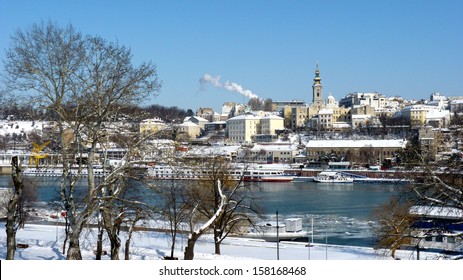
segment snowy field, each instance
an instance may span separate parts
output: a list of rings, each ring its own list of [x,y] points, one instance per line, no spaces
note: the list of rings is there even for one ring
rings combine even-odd
[[[237,238],[230,237],[225,240],[222,246],[222,256],[214,255],[214,246],[212,236],[206,235],[199,240],[195,247],[195,259],[200,260],[229,259],[254,259],[275,260],[277,256],[277,244],[257,239]],[[18,249],[16,253],[16,260],[56,260],[65,259],[65,255],[60,252],[64,235],[63,227],[50,225],[43,225],[27,224],[24,229],[17,231],[17,242],[29,245],[27,249]],[[284,260],[323,260],[327,259],[334,260],[363,260],[388,259],[388,257],[381,255],[370,248],[337,246],[333,245],[317,244],[310,248],[304,243],[282,241],[279,245],[279,259]],[[137,232],[132,239],[131,259],[138,260],[158,260],[170,254],[170,246],[168,237],[165,233],[151,232]],[[91,230],[86,230],[82,239],[83,258],[89,260],[94,259],[93,251],[95,244],[95,232]],[[6,255],[6,238],[5,227],[1,224],[0,231],[0,256],[3,260]],[[178,241],[178,247],[175,254],[179,259],[183,258],[182,248],[187,241],[181,237]],[[414,252],[403,252],[406,259],[414,259]],[[103,249],[109,251],[109,242]],[[122,249],[120,257],[124,259],[124,253]],[[123,243],[126,237],[122,235]]]
[[[214,246],[211,236],[204,236],[198,242],[195,248],[195,261],[180,261],[174,262],[162,261],[163,257],[169,254],[169,242],[166,234],[152,231],[138,232],[134,235],[131,251],[131,259],[140,261],[118,262],[95,262],[93,252],[95,241],[95,232],[90,229],[85,231],[82,240],[82,250],[83,258],[88,261],[78,262],[62,262],[57,266],[56,262],[31,261],[35,260],[64,260],[65,256],[61,251],[63,236],[63,227],[56,225],[27,224],[24,229],[18,230],[16,242],[29,245],[24,249],[16,249],[16,260],[28,260],[28,269],[24,271],[24,261],[2,261],[2,279],[11,279],[10,275],[16,275],[18,269],[28,275],[37,275],[43,273],[58,275],[67,269],[77,269],[78,278],[74,274],[70,279],[81,279],[85,274],[89,277],[101,273],[88,275],[94,266],[97,272],[102,265],[110,270],[114,275],[113,279],[126,279],[121,277],[134,269],[142,272],[159,274],[162,269],[169,268],[203,267],[234,268],[239,268],[246,272],[248,277],[229,277],[223,276],[213,279],[262,279],[263,275],[254,275],[256,267],[271,267],[290,266],[303,267],[310,277],[308,278],[301,275],[286,275],[285,279],[323,279],[327,276],[341,276],[345,279],[372,279],[367,277],[369,273],[375,273],[376,269],[393,269],[406,275],[428,275],[436,270],[441,271],[439,275],[455,272],[461,263],[457,261],[444,261],[436,259],[444,259],[439,254],[421,253],[420,258],[434,261],[407,261],[416,259],[416,253],[409,251],[401,251],[397,254],[405,261],[394,261],[389,257],[370,248],[316,244],[312,247],[306,247],[306,244],[293,242],[280,242],[278,253],[280,261],[277,261],[277,244],[254,239],[236,238],[227,238],[222,247],[222,255],[213,255]],[[6,255],[6,236],[4,222],[0,227],[0,258],[4,260]],[[181,239],[175,255],[182,259],[185,240]],[[164,276],[158,279],[187,279],[177,276]],[[281,279],[281,275],[265,275],[271,279]],[[110,251],[107,242],[104,249]],[[427,269],[427,273],[415,270]],[[124,252],[122,248],[121,255],[122,260]],[[82,266],[89,269],[82,270]],[[121,241],[125,241],[124,235]]]
[[[276,242],[265,242],[264,240],[247,238],[229,237],[224,241],[221,247],[221,255],[215,255],[212,235],[205,235],[200,238],[195,246],[195,260],[211,260],[224,259],[228,260],[239,259],[276,260],[278,251],[278,259],[283,260],[391,260],[389,255],[371,248],[363,247],[344,246],[328,244],[313,244],[309,248],[306,243],[284,241],[280,242],[278,248]],[[64,237],[64,228],[59,224],[64,222],[64,218],[57,214],[44,209],[31,212],[31,221],[22,229],[17,231],[17,243],[28,244],[28,249],[18,249],[16,253],[16,260],[60,260],[65,259],[65,254],[60,253]],[[170,239],[166,233],[155,231],[138,231],[133,234],[130,258],[134,260],[159,260],[170,254]],[[84,260],[91,260],[95,257],[93,253],[96,242],[96,229],[88,228],[83,231],[81,239],[81,247]],[[0,259],[5,259],[6,253],[6,235],[4,221],[0,226]],[[185,236],[180,235],[177,240],[175,256],[182,260],[184,247],[186,240]],[[397,255],[401,260],[416,260],[416,251],[401,250]],[[430,253],[420,252],[420,258],[429,260],[446,259],[446,257],[436,253]],[[145,221],[141,225],[146,228],[168,228],[160,221]],[[124,231],[121,231],[121,244],[125,244],[126,237]],[[105,250],[110,251],[108,240],[104,240]],[[122,245],[119,258],[124,259],[124,249]]]

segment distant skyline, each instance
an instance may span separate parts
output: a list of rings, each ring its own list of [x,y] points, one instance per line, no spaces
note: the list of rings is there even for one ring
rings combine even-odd
[[[122,45],[130,47],[134,56],[134,65],[144,60],[156,63],[162,88],[158,96],[141,105],[157,104],[195,110],[201,107],[211,107],[219,112],[224,101],[247,103],[251,95],[276,101],[299,100],[311,103],[315,65],[319,64],[324,99],[331,93],[338,100],[351,92],[379,92],[387,96],[401,96],[407,99],[427,99],[433,91],[449,96],[463,96],[463,0],[426,1],[389,0],[385,1],[354,0],[350,1],[278,1],[268,0],[240,1],[158,1],[154,0],[138,1],[68,1],[0,0],[0,64],[2,71],[5,52],[10,43],[10,37],[18,28],[25,31],[33,24],[51,20],[62,26],[70,24],[84,34],[98,35],[110,41],[117,41]]]

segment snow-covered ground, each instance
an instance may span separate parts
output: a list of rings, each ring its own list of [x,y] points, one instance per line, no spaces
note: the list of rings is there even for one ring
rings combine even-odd
[[[241,268],[245,276],[240,279],[252,279],[266,276],[271,279],[281,279],[281,275],[257,275],[259,267],[298,267],[307,271],[307,275],[286,275],[292,279],[328,279],[336,279],[330,277],[342,277],[342,279],[368,279],[378,270],[382,270],[390,276],[400,272],[398,280],[405,276],[428,275],[437,273],[435,269],[441,271],[439,276],[457,272],[461,263],[454,261],[428,261],[422,262],[394,261],[388,256],[369,248],[315,244],[309,248],[304,243],[288,242],[280,242],[277,249],[277,244],[254,239],[238,238],[227,238],[222,247],[222,255],[213,255],[214,247],[211,236],[203,236],[195,246],[195,261],[191,262],[186,261],[170,262],[161,261],[165,255],[169,255],[169,239],[165,233],[150,231],[137,232],[132,239],[131,259],[142,261],[118,262],[102,262],[89,261],[94,259],[95,233],[93,229],[86,229],[83,235],[81,245],[84,262],[64,262],[57,266],[55,262],[42,262],[28,261],[27,266],[21,266],[22,261],[2,262],[2,279],[10,279],[20,271],[20,275],[32,277],[46,272],[48,277],[61,275],[70,269],[76,272],[71,279],[92,278],[96,275],[111,279],[121,279],[132,276],[128,271],[138,271],[137,275],[148,273],[154,276],[161,275],[161,270],[166,269],[209,267],[222,269],[231,268]],[[15,260],[64,260],[66,255],[61,252],[64,231],[60,225],[28,224],[17,232],[17,243],[27,244],[29,248],[17,249]],[[6,259],[6,236],[4,222],[0,226],[0,259]],[[397,255],[404,260],[416,260],[416,252],[402,250]],[[179,239],[175,256],[182,260],[185,239]],[[421,252],[420,259],[444,259],[439,254]],[[181,277],[164,275],[161,279],[186,279]],[[241,277],[220,276],[213,279],[237,279]],[[107,241],[103,249],[109,251],[109,245]],[[102,266],[108,270],[104,273],[100,273]],[[120,258],[124,258],[122,248]],[[125,242],[125,237],[122,233],[122,241]],[[319,262],[328,258],[328,262]],[[424,269],[431,271],[425,274]],[[354,259],[359,262],[349,262]],[[110,259],[107,255],[103,259]],[[267,273],[272,271],[267,268]]]
[[[279,260],[385,260],[392,259],[388,255],[370,248],[364,247],[343,246],[326,244],[314,244],[308,248],[306,243],[281,241],[278,247],[275,242],[267,242],[257,239],[230,237],[225,240],[222,245],[222,255],[215,255],[212,236],[206,235],[199,239],[195,247],[195,259],[201,260],[232,259],[276,260],[278,248]],[[24,228],[17,231],[17,242],[29,245],[27,249],[18,249],[16,253],[16,260],[56,260],[65,259],[65,254],[60,253],[64,237],[64,227],[57,225],[27,224]],[[152,260],[163,259],[164,255],[169,255],[170,249],[169,237],[166,233],[151,231],[141,231],[135,233],[132,239],[131,259],[138,260]],[[94,259],[95,233],[94,229],[86,229],[83,234],[82,243],[83,258],[89,260]],[[0,258],[5,260],[6,252],[6,236],[4,222],[0,226]],[[187,240],[182,236],[177,242],[177,246],[175,254],[179,259],[183,259],[183,250]],[[397,254],[401,259],[410,260],[416,259],[416,252],[403,250]],[[436,253],[420,252],[420,259],[444,259],[442,255]],[[105,250],[109,251],[109,243],[105,242]],[[125,241],[124,231],[121,235],[123,243]],[[123,260],[124,253],[122,248],[120,256]]]

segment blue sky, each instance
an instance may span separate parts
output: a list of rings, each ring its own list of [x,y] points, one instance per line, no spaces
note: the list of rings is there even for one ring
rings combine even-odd
[[[371,1],[367,0],[337,1],[274,1],[270,0],[200,1],[115,1],[72,1],[0,0],[0,58],[4,60],[4,51],[9,45],[9,37],[19,28],[26,31],[33,23],[51,20],[63,25],[71,23],[75,28],[85,34],[99,35],[107,40],[116,41],[132,49],[135,65],[141,61],[153,61],[157,66],[159,77],[163,82],[162,90],[156,98],[147,101],[143,106],[154,103],[194,110],[200,107],[211,107],[218,111],[225,101],[247,102],[248,98],[225,87],[234,83],[262,98],[270,98],[275,101],[290,100],[303,100],[310,103],[315,66],[318,61],[325,98],[330,92],[337,100],[350,92],[380,92],[387,96],[402,96],[409,99],[429,98],[431,92],[440,92],[448,96],[463,96],[463,1],[417,1],[397,0]],[[207,73],[220,85],[200,84],[200,78]]]

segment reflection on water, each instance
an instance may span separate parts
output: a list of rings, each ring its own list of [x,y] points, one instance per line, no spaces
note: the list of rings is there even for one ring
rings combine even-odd
[[[265,219],[276,220],[275,214],[278,210],[281,221],[285,218],[292,217],[301,217],[303,221],[303,228],[310,233],[312,219],[314,224],[314,242],[324,243],[327,235],[329,243],[362,246],[372,246],[374,241],[373,230],[376,223],[372,214],[375,208],[384,203],[394,194],[401,185],[381,184],[326,184],[311,182],[297,182],[292,183],[257,183],[253,186],[254,192],[260,206],[263,210]],[[38,199],[44,204],[54,201],[59,201],[59,179],[43,178],[37,182]],[[0,187],[8,186],[11,176],[0,176]],[[149,197],[153,201],[154,194],[149,189],[138,190],[144,192],[143,197]],[[170,181],[156,181],[158,185],[173,183]],[[81,189],[85,191],[85,180],[81,184]]]

